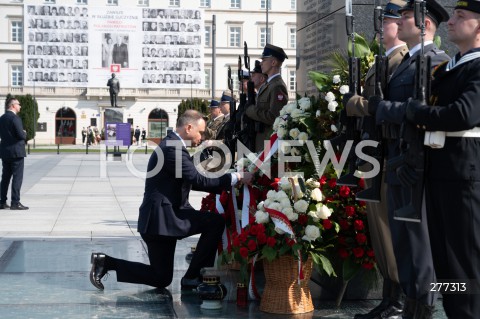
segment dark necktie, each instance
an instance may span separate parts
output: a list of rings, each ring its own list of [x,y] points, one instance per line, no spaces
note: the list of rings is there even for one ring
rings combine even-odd
[[[401,62],[402,63],[403,63],[409,59],[410,57],[410,55],[408,51],[405,56],[403,58]]]

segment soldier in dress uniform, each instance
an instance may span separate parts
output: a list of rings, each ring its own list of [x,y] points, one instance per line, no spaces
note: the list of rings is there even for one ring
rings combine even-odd
[[[256,104],[248,106],[246,110],[246,115],[250,118],[256,121],[256,131],[255,152],[263,151],[264,147],[264,141],[269,139],[272,132],[272,126],[282,107],[286,105],[288,101],[288,93],[286,85],[281,76],[281,67],[284,61],[288,57],[282,48],[269,44],[267,44],[264,48],[261,58],[262,60],[261,65],[262,73],[267,74],[268,78],[266,84],[262,86],[257,95]]]
[[[218,100],[211,100],[211,103],[209,107],[210,109],[210,118],[207,123],[204,135],[204,139],[207,140],[216,139],[216,134],[218,129],[221,125],[223,120],[223,115],[220,109],[220,104]]]
[[[367,207],[367,215],[369,228],[372,244],[380,273],[383,278],[383,285],[382,302],[368,313],[355,315],[354,319],[386,318],[401,315],[403,309],[402,290],[399,281],[397,266],[393,248],[388,216],[386,186],[387,185],[383,185],[381,191],[381,203],[368,202]],[[405,0],[392,0],[384,7],[383,32],[383,44],[385,48],[385,55],[388,59],[388,77],[393,74],[408,51],[406,44],[398,38],[398,27],[397,22],[400,17],[398,10],[405,5]],[[362,95],[354,95],[345,101],[347,116],[353,116],[360,117],[369,116],[368,107],[368,98],[374,95],[375,79],[375,65],[366,73],[365,83]]]
[[[448,318],[480,318],[480,165],[480,109],[478,104],[480,99],[480,0],[463,0],[457,2],[452,16],[448,22],[448,39],[458,46],[459,51],[450,62],[442,64],[433,72],[432,91],[429,106],[423,105],[413,99],[407,103],[406,114],[407,120],[426,130],[426,181],[425,185],[427,214],[433,259],[438,282],[450,283],[450,288],[440,291],[449,293],[443,295],[443,305]],[[435,141],[437,145],[432,145],[428,141]]]

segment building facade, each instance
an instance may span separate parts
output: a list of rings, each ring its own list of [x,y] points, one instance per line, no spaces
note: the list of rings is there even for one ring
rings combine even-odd
[[[283,63],[282,76],[287,84],[291,99],[295,98],[296,82],[296,0],[219,0],[68,0],[0,0],[0,12],[3,17],[0,21],[0,98],[4,100],[7,94],[19,95],[32,94],[39,104],[39,116],[35,140],[37,144],[79,144],[82,140],[81,130],[92,125],[101,131],[109,120],[110,98],[107,82],[112,72],[117,74],[121,84],[115,115],[135,127],[145,128],[149,138],[163,138],[167,128],[175,126],[178,103],[193,97],[209,100],[213,97],[220,98],[222,90],[228,90],[227,69],[231,67],[234,89],[238,91],[238,59],[241,55],[243,65],[244,42],[248,43],[252,70],[255,60],[260,58],[264,45],[268,42],[284,48],[289,58]]]

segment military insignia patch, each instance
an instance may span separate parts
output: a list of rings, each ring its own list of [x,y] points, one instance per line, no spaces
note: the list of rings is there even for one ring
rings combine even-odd
[[[278,102],[279,101],[283,101],[284,97],[284,95],[282,94],[278,94],[277,97]]]

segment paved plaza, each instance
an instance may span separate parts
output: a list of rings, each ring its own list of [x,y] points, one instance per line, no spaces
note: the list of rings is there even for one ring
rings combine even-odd
[[[161,298],[151,286],[117,283],[115,272],[111,272],[104,282],[106,290],[98,291],[89,283],[90,259],[91,252],[98,251],[120,258],[148,263],[145,246],[136,230],[138,213],[144,190],[144,180],[140,175],[145,171],[149,156],[140,150],[131,156],[113,159],[99,153],[32,153],[26,158],[21,200],[23,204],[31,208],[26,211],[0,210],[0,318],[162,318],[352,318],[354,313],[365,312],[376,305],[380,300],[345,300],[338,309],[333,302],[314,298],[315,311],[308,314],[293,316],[267,314],[259,311],[259,303],[252,300],[246,308],[236,307],[235,292],[237,272],[233,270],[218,270],[228,291],[221,310],[204,310],[200,308],[201,301],[194,292],[180,292],[180,280],[188,266],[185,257],[198,238],[193,237],[178,242],[176,252],[174,281],[168,288],[173,297],[173,303]],[[191,192],[191,203],[198,209],[205,193]],[[439,301],[435,318],[446,318]],[[311,281],[312,293],[317,296],[320,287]]]

